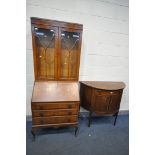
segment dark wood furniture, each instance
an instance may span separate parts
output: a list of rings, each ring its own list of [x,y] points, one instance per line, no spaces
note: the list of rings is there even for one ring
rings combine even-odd
[[[37,128],[52,127],[66,126],[71,125],[75,127],[76,128],[75,133],[77,132],[78,126],[79,100],[80,102],[79,96],[78,83],[76,82],[68,82],[44,81],[35,82],[32,98],[32,107],[31,105],[32,111],[32,133],[35,137],[35,129]]]
[[[82,34],[82,30],[83,26],[80,24],[71,23],[45,19],[31,17],[32,36],[33,50],[34,66],[35,80],[32,97],[31,103],[32,117],[32,133],[35,139],[36,130],[37,128],[56,127],[67,126],[71,126],[75,127],[75,136],[78,129],[78,117],[80,100],[79,97],[78,81],[79,73],[80,55]]]
[[[116,124],[116,121],[119,110],[122,94],[125,87],[125,84],[122,82],[110,82],[92,81],[81,81],[80,84],[80,100],[81,106],[88,110],[89,112],[89,121],[88,126],[90,127],[92,113],[94,113],[97,115],[113,115],[115,116],[114,125]]]
[[[63,22],[38,18],[31,18],[32,37],[33,49],[34,66],[35,80],[41,80],[70,81],[78,81],[79,73],[80,55],[81,47],[82,33],[83,25],[79,24]]]

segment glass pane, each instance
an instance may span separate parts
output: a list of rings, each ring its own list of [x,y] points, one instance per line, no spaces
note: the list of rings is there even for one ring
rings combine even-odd
[[[39,28],[35,28],[35,35],[36,39],[37,51],[38,72],[38,76],[41,78],[54,78],[54,68],[55,64],[54,60],[55,50],[55,39],[54,30]]]
[[[61,34],[61,77],[64,78],[72,78],[76,77],[77,67],[77,54],[78,50],[79,36],[80,34],[77,32],[71,32],[63,31]]]

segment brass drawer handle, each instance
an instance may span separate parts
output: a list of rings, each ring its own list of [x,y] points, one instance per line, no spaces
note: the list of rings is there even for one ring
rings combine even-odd
[[[40,123],[43,124],[45,122],[42,120],[40,120]]]
[[[43,113],[40,113],[40,117],[43,117]]]
[[[113,94],[113,92],[110,92],[110,94]]]
[[[39,104],[38,106],[38,109],[41,110],[42,110],[42,108]]]
[[[72,113],[73,112],[68,112],[68,115],[71,115]]]
[[[72,108],[72,105],[68,105],[68,108]]]

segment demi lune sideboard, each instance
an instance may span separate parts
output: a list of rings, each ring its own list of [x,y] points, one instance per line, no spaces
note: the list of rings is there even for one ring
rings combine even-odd
[[[125,84],[123,82],[101,81],[81,81],[80,84],[80,105],[89,111],[89,120],[88,125],[90,128],[92,113],[94,113],[97,115],[113,115],[115,116],[114,125],[116,124],[116,121],[120,106],[123,90],[125,88]]]

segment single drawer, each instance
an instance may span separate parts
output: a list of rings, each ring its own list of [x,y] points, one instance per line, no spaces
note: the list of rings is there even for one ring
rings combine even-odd
[[[97,89],[99,90],[95,90],[95,94],[100,96],[105,95],[115,95],[120,93],[119,90],[111,91],[101,90]]]
[[[55,116],[59,116],[74,115],[78,115],[78,111],[80,110],[77,109],[62,109],[58,110],[33,110],[32,113],[32,117],[46,117]]]
[[[79,105],[79,103],[78,102],[64,103],[60,102],[56,103],[45,103],[47,102],[40,103],[32,102],[31,106],[32,108],[32,110],[45,110],[60,109],[77,109]]]
[[[49,124],[53,124],[68,123],[76,123],[78,120],[78,116],[77,115],[73,115],[71,116],[58,116],[48,117],[44,117],[32,118],[32,124],[35,125],[40,125]]]

